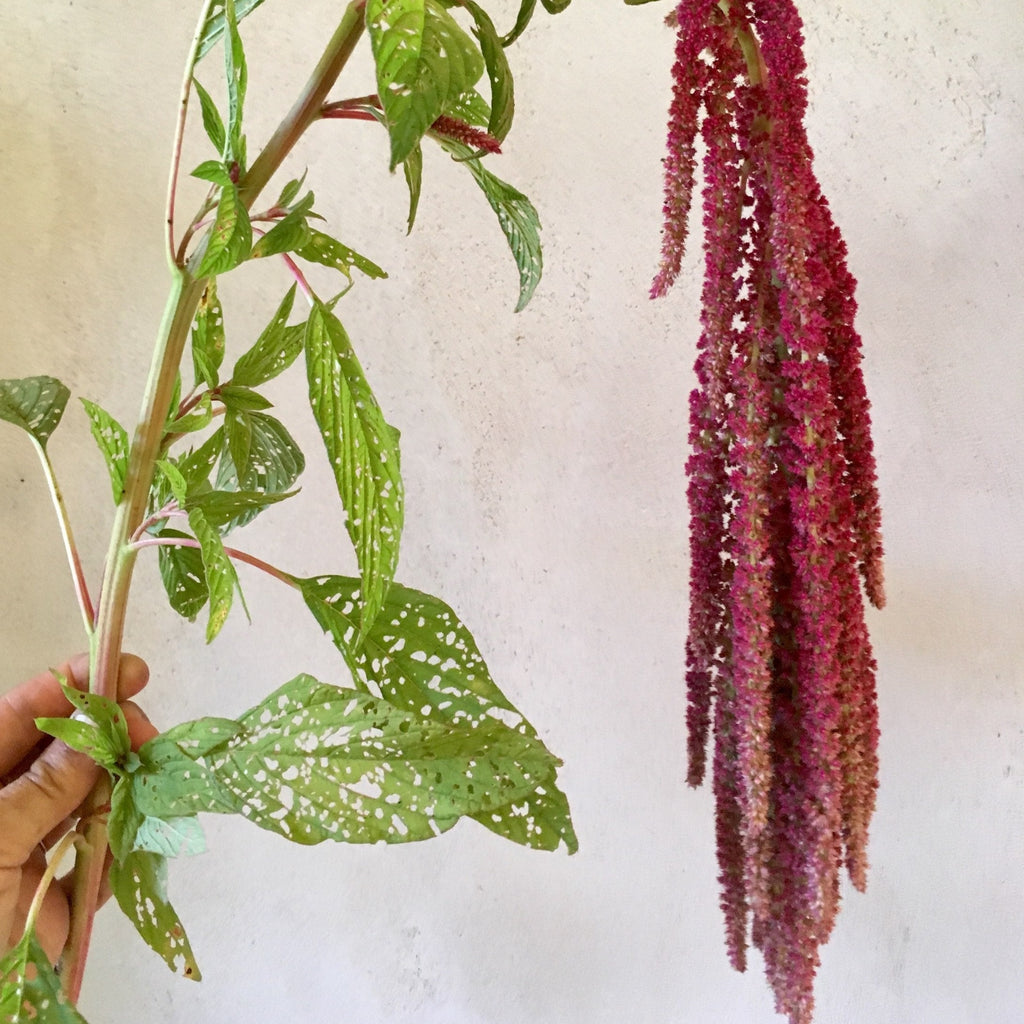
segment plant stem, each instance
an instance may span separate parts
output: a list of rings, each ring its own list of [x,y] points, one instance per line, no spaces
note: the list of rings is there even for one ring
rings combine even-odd
[[[346,9],[342,19],[303,91],[262,152],[239,183],[240,197],[248,208],[269,181],[274,172],[307,128],[321,116],[321,109],[329,92],[358,42],[364,28],[365,0],[353,0]]]
[[[27,932],[33,929],[47,891],[66,852],[77,837],[77,832],[71,831],[62,838],[51,854],[45,870],[36,889],[26,917],[24,931]]]
[[[200,243],[185,267],[178,267],[171,249],[172,283],[155,348],[139,420],[131,448],[124,494],[115,512],[96,621],[90,640],[90,690],[112,699],[117,699],[117,677],[131,580],[138,548],[130,542],[143,521],[178,371],[192,322],[207,280],[195,277],[188,271],[199,266],[206,246]],[[365,0],[352,0],[304,90],[239,185],[243,203],[249,208],[308,126],[317,119],[323,102],[353,51],[363,31]],[[72,1004],[78,1001],[105,862],[107,835],[105,814],[98,814],[88,823],[74,868],[70,935],[64,951],[65,973],[61,982]],[[180,156],[184,112],[180,110],[172,160],[169,216],[173,217],[173,199]],[[99,808],[109,803],[109,778],[103,777],[92,794],[92,805]],[[194,41],[186,72],[186,99],[198,44]],[[212,0],[207,0],[199,29],[204,25]]]
[[[59,523],[79,606],[87,635],[92,636],[95,624],[95,614],[67,511],[50,459],[44,447],[35,441],[36,449],[41,461]]]
[[[254,567],[262,571],[293,588],[297,588],[294,577],[258,557],[238,549],[225,546],[224,551],[232,560],[244,563]],[[139,549],[148,547],[175,546],[201,549],[200,543],[192,538],[176,537],[149,537],[133,541],[132,548]]]
[[[169,177],[166,208],[165,225],[167,257],[172,269],[179,264],[174,244],[174,217],[178,177],[192,78],[202,34],[210,13],[214,0],[206,0],[197,23],[182,82]]]

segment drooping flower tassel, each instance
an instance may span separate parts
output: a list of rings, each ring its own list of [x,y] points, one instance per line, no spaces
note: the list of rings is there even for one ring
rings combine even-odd
[[[662,262],[651,294],[664,295],[680,269],[694,179],[696,138],[703,140],[705,279],[690,434],[691,595],[687,666],[690,784],[704,779],[708,732],[713,728],[717,851],[728,952],[734,967],[745,968],[748,937],[762,952],[777,1008],[795,1024],[810,1024],[813,1008],[813,978],[838,910],[842,864],[858,889],[865,887],[867,834],[877,787],[877,716],[873,662],[865,624],[861,580],[872,604],[883,605],[879,507],[853,291],[843,243],[815,177],[803,120],[807,104],[801,21],[791,0],[682,0],[674,15],[677,45],[666,170]]]

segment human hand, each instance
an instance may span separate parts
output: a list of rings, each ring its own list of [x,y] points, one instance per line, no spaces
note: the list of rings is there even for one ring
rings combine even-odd
[[[33,723],[36,717],[66,717],[74,710],[67,701],[54,674],[43,673],[0,697],[0,956],[20,939],[30,904],[46,868],[46,851],[74,826],[77,811],[99,778],[100,768],[89,757],[38,731]],[[146,685],[150,673],[144,661],[132,655],[121,655],[118,676],[118,699],[125,715],[133,751],[157,733],[142,711],[128,700]],[[49,887],[36,920],[36,937],[53,962],[58,958],[67,938],[69,926],[69,896],[59,881]],[[88,684],[88,657],[80,654],[58,669],[71,686],[85,690]]]

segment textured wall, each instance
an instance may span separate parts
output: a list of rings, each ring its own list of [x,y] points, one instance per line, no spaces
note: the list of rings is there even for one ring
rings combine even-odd
[[[535,199],[544,221],[548,272],[530,309],[514,317],[515,274],[486,206],[439,153],[429,153],[419,226],[404,238],[404,183],[386,176],[383,139],[367,124],[318,126],[291,166],[308,165],[320,207],[347,240],[390,270],[389,282],[360,281],[339,309],[391,421],[402,429],[409,516],[400,579],[446,597],[473,629],[497,679],[560,755],[583,849],[575,858],[526,853],[467,823],[435,842],[405,849],[294,848],[241,822],[209,820],[210,854],[173,867],[172,892],[207,976],[200,987],[171,977],[114,912],[103,915],[82,1009],[94,1024],[282,1019],[399,1024],[717,1024],[776,1020],[761,974],[733,975],[725,962],[717,904],[710,796],[682,786],[684,700],[680,685],[687,571],[683,473],[686,401],[697,326],[697,252],[675,293],[657,305],[644,298],[658,250],[661,131],[672,45],[661,4],[630,10],[611,0],[579,0],[557,20],[541,15],[519,50],[519,122],[497,170]],[[805,3],[817,169],[848,241],[859,297],[885,515],[890,607],[870,619],[879,665],[882,775],[867,895],[849,894],[818,978],[819,1024],[1012,1024],[1024,1018],[1019,953],[1024,935],[1024,529],[1021,187],[1024,182],[1024,27],[1012,0]],[[160,246],[165,167],[179,75],[195,3],[39,0],[0,9],[0,377],[52,372],[128,421],[135,413],[167,282]],[[342,664],[293,600],[251,572],[243,576],[254,625],[237,613],[213,649],[162,605],[152,563],[142,565],[127,640],[155,669],[147,707],[158,722],[241,710],[302,668],[341,681]],[[6,594],[0,629],[3,688],[83,645],[76,613],[30,446],[0,429],[0,547]],[[252,20],[251,144],[266,136],[339,4],[270,4]],[[296,572],[350,569],[325,474],[309,470],[297,506],[270,511],[247,546]],[[51,446],[91,574],[97,574],[109,520],[106,478],[77,406]],[[224,295],[230,335],[239,351],[270,312],[284,278],[263,265]],[[303,376],[296,372],[276,392],[311,454],[317,438],[300,411]],[[369,91],[363,64],[342,91]],[[499,25],[512,21],[514,3],[493,5]]]

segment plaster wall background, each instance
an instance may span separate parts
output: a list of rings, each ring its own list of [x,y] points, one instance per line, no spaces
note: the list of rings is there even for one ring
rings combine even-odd
[[[440,153],[428,153],[419,225],[405,239],[405,183],[387,176],[384,138],[369,125],[318,125],[288,169],[308,166],[320,208],[343,239],[390,270],[388,282],[359,281],[339,309],[389,419],[401,429],[408,504],[400,580],[444,597],[472,628],[495,678],[560,756],[582,848],[577,856],[530,854],[466,822],[436,841],[406,848],[294,847],[241,821],[206,819],[211,853],[173,867],[170,889],[206,975],[199,986],[172,977],[113,910],[102,915],[82,1009],[92,1024],[283,1019],[400,1024],[768,1024],[776,1019],[757,958],[745,977],[728,969],[717,903],[710,792],[685,789],[682,659],[688,565],[684,493],[687,395],[698,328],[700,256],[694,245],[682,282],[666,301],[645,299],[659,246],[660,162],[672,50],[663,4],[631,9],[610,0],[578,0],[562,16],[539,16],[514,55],[519,119],[496,171],[534,199],[544,223],[546,275],[530,308],[514,317],[515,271],[482,197]],[[848,244],[858,292],[885,517],[889,608],[869,618],[879,666],[882,774],[867,895],[849,892],[817,979],[818,1024],[1016,1024],[1024,1019],[1024,629],[1024,378],[1021,239],[1024,217],[1024,25],[1012,0],[840,0],[805,7],[816,167]],[[179,78],[194,15],[176,2],[38,0],[0,6],[0,377],[51,373],[132,423],[167,285],[160,240],[165,172]],[[154,667],[146,709],[162,725],[205,714],[236,714],[300,670],[344,682],[342,661],[293,599],[251,571],[242,576],[254,623],[236,613],[213,648],[164,605],[153,561],[141,565],[126,643]],[[55,528],[29,444],[0,429],[1,688],[84,646]],[[297,574],[352,569],[295,370],[274,393],[310,460],[301,497],[255,524],[245,546]],[[313,0],[300,5],[269,3],[249,21],[251,148],[267,137],[340,7]],[[109,527],[108,484],[77,404],[50,445],[92,578],[97,577]],[[246,269],[224,295],[230,346],[247,347],[288,283],[276,266]],[[340,92],[370,92],[368,65],[357,62]],[[492,4],[499,27],[511,23],[517,4]]]

